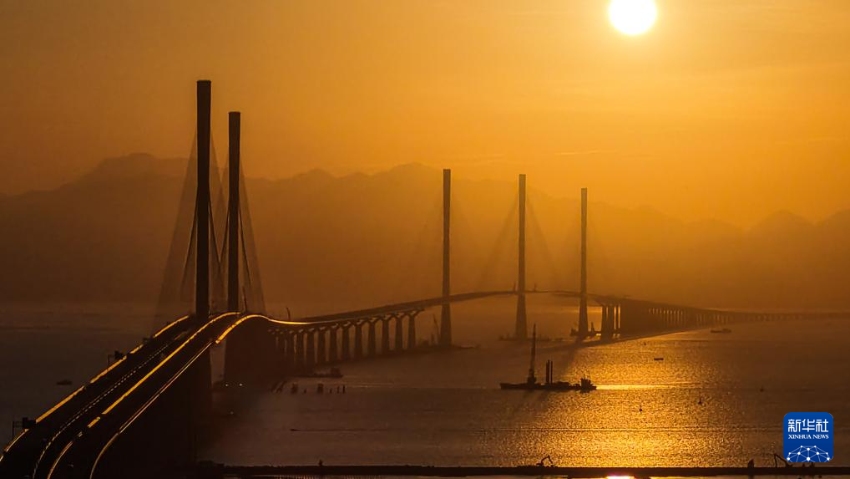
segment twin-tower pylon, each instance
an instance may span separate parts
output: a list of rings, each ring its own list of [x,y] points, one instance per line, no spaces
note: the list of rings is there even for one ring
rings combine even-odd
[[[517,295],[517,305],[514,338],[520,340],[527,339],[526,276],[526,175],[519,174],[519,221],[518,262]],[[588,336],[587,287],[587,188],[582,188],[581,193],[581,257],[579,326],[578,334],[581,339]]]
[[[211,266],[213,255],[218,259],[218,252],[212,246],[216,243],[211,240],[211,234],[214,230],[211,204],[212,198],[210,186],[211,164],[211,82],[207,80],[198,80],[197,86],[197,187],[195,209],[195,243],[196,251],[195,292],[195,317],[201,322],[206,321],[211,312],[210,290]],[[228,114],[229,146],[227,212],[225,238],[227,249],[221,253],[226,255],[227,282],[226,287],[226,310],[231,311],[240,311],[247,308],[240,280],[240,257],[245,251],[243,226],[245,222],[242,217],[241,190],[241,113],[234,111]],[[216,261],[215,265],[220,265],[221,261]]]

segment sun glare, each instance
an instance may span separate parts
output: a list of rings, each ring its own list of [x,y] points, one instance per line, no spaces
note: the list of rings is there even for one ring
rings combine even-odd
[[[627,35],[639,35],[647,32],[654,24],[658,16],[657,8],[653,0],[611,0],[608,9],[608,14],[612,25],[620,32]]]

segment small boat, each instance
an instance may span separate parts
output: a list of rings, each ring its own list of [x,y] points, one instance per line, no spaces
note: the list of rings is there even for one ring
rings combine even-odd
[[[578,383],[571,383],[563,381],[553,381],[554,365],[552,361],[547,361],[546,368],[546,377],[544,383],[539,383],[535,375],[536,343],[536,324],[533,330],[531,356],[529,372],[526,382],[522,383],[500,383],[500,388],[504,390],[534,390],[557,391],[577,391],[586,392],[596,390],[597,386],[593,384],[589,378],[582,377]]]
[[[723,328],[721,329],[711,329],[710,331],[711,333],[720,334],[727,334],[732,333],[732,330],[728,328]]]
[[[71,385],[72,383],[72,381],[68,379],[62,379],[58,381],[57,380],[56,385],[63,386]]]
[[[657,361],[663,361],[664,359],[664,357],[655,357],[654,360]]]

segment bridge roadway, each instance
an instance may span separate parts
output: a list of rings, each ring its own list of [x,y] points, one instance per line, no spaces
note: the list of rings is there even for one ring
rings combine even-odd
[[[221,313],[200,326],[189,316],[174,321],[38,418],[33,426],[13,440],[0,457],[0,477],[10,479],[27,477],[41,479],[94,478],[99,463],[116,440],[212,346],[224,340],[227,335],[245,321],[260,320],[282,327],[303,328],[345,323],[363,318],[409,311],[419,311],[444,304],[500,296],[517,295],[517,291],[492,291],[459,294],[354,311],[287,320],[281,320],[258,314]],[[604,306],[608,302],[638,302],[634,300],[604,296],[591,296]],[[531,291],[526,294],[555,294],[572,297],[578,296],[575,292]],[[696,322],[689,327],[705,326]]]
[[[45,477],[61,452],[95,418],[110,404],[128,390],[149,370],[157,364],[156,360],[160,355],[169,353],[176,345],[188,326],[187,317],[183,317],[167,325],[142,344],[119,360],[36,419],[34,427],[27,429],[8,445],[0,458],[0,477]]]
[[[62,478],[93,477],[98,462],[114,441],[211,346],[224,340],[228,333],[247,320],[260,319],[282,326],[298,327],[345,322],[360,317],[439,306],[448,300],[441,297],[360,310],[289,320],[282,320],[256,314],[223,313],[199,327],[188,317],[181,318],[167,325],[143,343],[38,418],[34,426],[26,430],[8,445],[0,456],[0,478],[58,479]],[[449,296],[448,303],[515,294],[512,290],[460,294]]]

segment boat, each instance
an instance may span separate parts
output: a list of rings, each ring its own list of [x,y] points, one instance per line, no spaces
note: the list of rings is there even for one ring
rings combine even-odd
[[[531,358],[528,377],[524,383],[500,383],[500,388],[504,390],[534,390],[557,391],[578,391],[585,392],[596,390],[597,386],[593,384],[589,378],[582,377],[578,383],[572,383],[564,381],[553,381],[554,362],[550,360],[546,362],[546,377],[543,383],[538,383],[535,373],[536,345],[536,324],[533,330],[531,354]]]
[[[720,334],[725,334],[732,333],[732,330],[728,328],[723,328],[721,329],[711,329],[710,331],[711,333]]]
[[[61,379],[56,382],[56,385],[63,386],[71,385],[72,383],[73,382],[69,379]]]
[[[657,361],[663,361],[664,359],[664,357],[655,357],[654,360]]]

